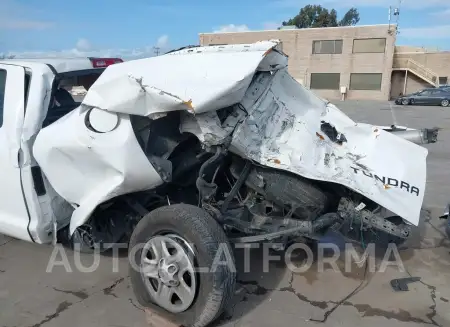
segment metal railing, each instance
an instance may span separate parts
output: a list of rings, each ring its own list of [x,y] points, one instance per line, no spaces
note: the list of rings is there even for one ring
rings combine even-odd
[[[409,58],[394,57],[393,68],[409,70],[423,79],[428,82],[435,86],[437,86],[439,79],[439,75],[417,62]]]

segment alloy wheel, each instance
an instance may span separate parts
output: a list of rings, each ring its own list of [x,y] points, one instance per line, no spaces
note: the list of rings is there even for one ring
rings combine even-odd
[[[142,251],[140,269],[143,280],[147,290],[154,302],[163,308],[173,313],[179,313],[188,309],[195,299],[197,283],[197,277],[195,273],[193,252],[187,241],[177,235],[170,234],[166,235],[160,235],[152,237],[145,245]]]

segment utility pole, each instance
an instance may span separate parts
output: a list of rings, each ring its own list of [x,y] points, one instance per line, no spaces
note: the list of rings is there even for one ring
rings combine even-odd
[[[396,28],[395,34],[399,34],[399,27],[400,9],[401,5],[403,0],[398,0],[398,6],[393,8],[392,6],[389,6],[389,15],[388,13],[389,26],[388,30],[391,34],[391,27],[392,15],[395,16],[395,20]]]
[[[158,56],[159,56],[160,51],[160,47],[155,47],[157,46],[153,47],[155,55]]]

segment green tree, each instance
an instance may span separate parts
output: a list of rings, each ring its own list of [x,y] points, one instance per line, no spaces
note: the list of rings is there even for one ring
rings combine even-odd
[[[352,26],[357,24],[360,19],[358,10],[356,8],[352,8],[344,15],[342,19],[338,21],[337,16],[337,11],[334,9],[329,10],[324,8],[320,5],[307,5],[300,10],[299,14],[292,18],[282,23],[283,26],[294,25],[298,28],[309,28],[347,26]]]

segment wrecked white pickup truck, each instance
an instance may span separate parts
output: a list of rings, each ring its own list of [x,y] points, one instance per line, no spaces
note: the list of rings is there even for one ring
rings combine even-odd
[[[361,231],[386,235],[385,242],[400,242],[408,237],[410,226],[418,224],[425,189],[427,150],[416,143],[436,142],[437,130],[411,130],[382,127],[356,123],[333,105],[322,100],[296,82],[287,71],[287,56],[280,51],[275,40],[253,44],[191,48],[152,58],[126,62],[109,66],[90,88],[82,103],[72,103],[66,112],[54,102],[62,77],[80,76],[88,68],[69,64],[56,66],[35,62],[0,61],[0,75],[4,88],[3,125],[0,129],[2,192],[0,199],[0,232],[21,239],[38,243],[69,242],[87,251],[99,245],[102,251],[130,237],[130,254],[140,269],[129,269],[135,294],[142,305],[160,307],[182,326],[205,326],[218,317],[232,297],[236,274],[229,266],[221,265],[209,273],[198,273],[197,268],[210,268],[221,247],[230,248],[230,242],[267,242],[286,244],[300,237],[315,239],[329,229],[344,232],[350,222],[362,226]]]

